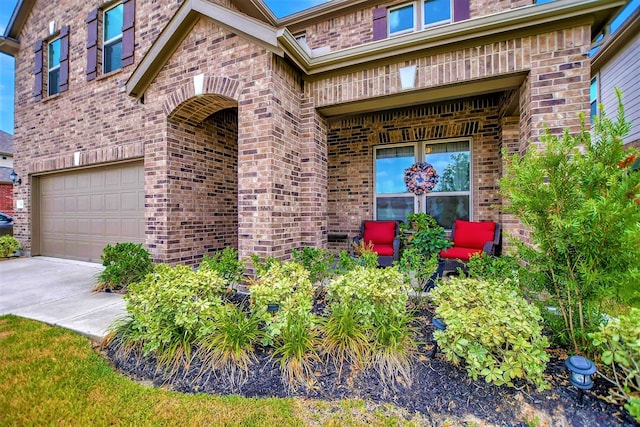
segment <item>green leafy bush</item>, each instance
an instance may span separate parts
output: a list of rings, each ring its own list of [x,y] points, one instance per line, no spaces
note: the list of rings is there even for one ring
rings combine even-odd
[[[98,276],[96,285],[94,291],[116,290],[127,289],[128,285],[143,280],[146,274],[152,270],[153,266],[150,254],[141,244],[129,243],[117,243],[114,245],[106,245],[101,256],[102,263],[105,268]]]
[[[352,258],[354,263],[349,266],[351,269],[356,266],[370,267],[374,268],[378,266],[378,256],[377,252],[373,251],[373,243],[362,240],[357,244],[353,243],[354,252],[356,256]]]
[[[519,282],[519,275],[520,265],[518,259],[512,256],[506,255],[496,257],[483,254],[474,254],[470,259],[468,263],[468,276],[489,281],[495,281],[512,284],[514,286],[518,286]]]
[[[412,213],[407,215],[407,226],[405,223],[401,224],[401,231],[413,231],[409,234],[403,233],[401,236],[404,241],[405,248],[409,248],[428,259],[433,255],[437,255],[441,250],[451,247],[452,243],[446,238],[446,232],[444,228],[439,225],[433,217],[425,213]]]
[[[244,274],[245,266],[244,262],[238,259],[238,252],[236,249],[229,247],[225,247],[222,251],[218,251],[211,257],[204,255],[203,259],[199,266],[199,269],[207,269],[215,271],[224,279],[229,286],[241,283]]]
[[[331,276],[333,272],[334,256],[330,251],[319,248],[305,247],[300,250],[293,250],[292,254],[293,260],[301,264],[309,273],[309,277],[312,283],[320,283]]]
[[[415,284],[415,288],[421,290],[425,288],[429,280],[436,271],[438,267],[438,258],[437,254],[429,255],[425,255],[416,248],[414,247],[410,247],[403,250],[400,260],[397,264],[400,271],[402,271],[408,283]]]
[[[330,304],[334,302],[353,305],[358,307],[358,312],[362,317],[362,321],[368,327],[373,326],[373,313],[377,310],[383,310],[393,315],[398,315],[406,311],[406,304],[408,297],[409,286],[396,266],[381,269],[377,268],[357,266],[346,274],[333,278],[328,287],[328,295]]]
[[[541,389],[549,388],[542,376],[549,358],[545,350],[548,346],[548,341],[542,334],[542,319],[537,308],[529,303],[512,288],[501,283],[467,278],[450,278],[431,291],[433,302],[437,305],[436,316],[446,323],[446,331],[435,331],[435,337],[446,358],[457,364],[461,359],[465,361],[468,373],[474,380],[481,376],[488,382],[513,386],[513,380],[517,378],[525,378]]]
[[[6,235],[1,237],[0,238],[0,257],[8,257],[17,251],[20,247],[19,241],[12,236]]]
[[[254,267],[254,272],[256,277],[262,276],[267,272],[268,272],[271,267],[278,265],[282,263],[278,258],[268,256],[261,260],[260,256],[256,254],[252,254],[250,258]]]
[[[540,295],[544,291],[551,299],[541,303],[558,308],[562,322],[552,335],[560,344],[572,346],[574,351],[591,352],[588,334],[598,328],[601,315],[613,301],[629,304],[638,304],[640,300],[637,284],[640,280],[638,261],[640,257],[640,207],[640,175],[631,167],[637,158],[637,151],[624,147],[623,138],[629,131],[630,123],[625,120],[623,107],[620,102],[617,120],[612,121],[602,113],[602,118],[596,120],[592,131],[583,121],[581,131],[574,135],[566,131],[560,138],[547,131],[541,138],[542,150],[530,149],[523,157],[519,154],[507,157],[506,175],[501,181],[501,193],[506,201],[502,206],[505,212],[515,215],[531,232],[531,245],[519,244],[519,256],[528,265],[520,282]]]
[[[266,313],[266,335],[263,341],[265,345],[273,344],[275,338],[280,335],[282,329],[291,313],[298,313],[304,316],[312,310],[314,291],[308,273],[304,267],[296,262],[289,262],[285,263],[275,263],[260,277],[250,286],[252,310],[259,310]],[[268,311],[273,306],[275,310]]]
[[[600,354],[600,360],[609,368],[608,375],[602,374],[616,387],[611,390],[609,398],[612,402],[625,405],[625,407],[636,420],[640,422],[640,309],[633,308],[628,315],[620,316],[619,319],[614,319],[605,324],[601,325],[599,331],[590,334],[594,346]]]
[[[143,281],[131,284],[125,298],[129,320],[116,326],[108,341],[116,339],[124,352],[132,348],[139,349],[145,354],[153,353],[157,356],[159,365],[172,375],[181,366],[188,367],[192,358],[193,348],[196,342],[214,331],[215,327],[213,320],[216,314],[216,308],[222,304],[221,295],[228,289],[225,282],[215,271],[205,270],[194,271],[189,267],[180,265],[173,267],[162,264],[155,266],[153,272],[147,275]]]

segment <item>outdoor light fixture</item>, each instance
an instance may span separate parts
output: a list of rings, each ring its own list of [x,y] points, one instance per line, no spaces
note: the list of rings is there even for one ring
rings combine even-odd
[[[22,182],[21,178],[18,178],[18,175],[14,172],[16,171],[12,170],[9,176],[12,183],[16,184],[21,184]]]
[[[578,389],[578,401],[581,403],[584,391],[591,389],[593,386],[593,382],[591,377],[596,371],[595,364],[590,360],[578,355],[575,355],[568,358],[565,362],[566,367],[571,371],[570,379],[570,383]]]
[[[437,342],[435,338],[435,332],[438,330],[444,331],[446,329],[446,325],[442,320],[437,318],[433,318],[432,323],[434,327],[433,335],[432,337],[434,344],[430,357],[433,359],[435,356],[438,350],[438,346]]]
[[[268,304],[267,307],[267,312],[275,312],[279,310],[279,305],[277,304]]]

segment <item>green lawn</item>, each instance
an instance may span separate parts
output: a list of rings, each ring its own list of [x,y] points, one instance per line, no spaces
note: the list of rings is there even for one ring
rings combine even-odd
[[[67,330],[12,316],[2,316],[0,322],[0,425],[90,425],[94,426],[111,425],[206,425],[211,426],[230,425],[254,426],[353,425],[425,425],[423,418],[406,423],[407,413],[388,406],[369,407],[361,401],[321,402],[296,399],[251,399],[234,396],[223,397],[185,394],[144,386],[116,373],[100,355],[93,350],[89,340]]]

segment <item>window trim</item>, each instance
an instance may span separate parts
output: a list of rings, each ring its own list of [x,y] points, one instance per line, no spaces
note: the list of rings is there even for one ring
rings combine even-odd
[[[122,2],[117,2],[109,7],[106,7],[100,11],[102,15],[102,28],[101,47],[101,67],[102,75],[108,74],[114,72],[123,68],[122,62],[119,68],[114,68],[108,71],[106,69],[106,62],[105,58],[106,52],[106,47],[113,44],[116,44],[119,40],[122,46],[123,40],[123,36],[124,32],[123,28],[124,24],[124,6]],[[122,7],[123,21],[121,25],[120,31],[118,35],[108,40],[106,38],[106,25],[105,25],[107,13],[112,10],[120,6]]]
[[[386,198],[391,197],[413,197],[414,201],[413,212],[426,212],[427,202],[427,197],[442,196],[468,196],[469,200],[469,221],[474,220],[474,196],[473,141],[473,137],[459,137],[455,138],[447,138],[428,140],[423,140],[390,144],[382,144],[373,146],[373,154],[372,158],[373,168],[373,186],[372,190],[373,196],[373,218],[377,221],[378,205],[378,198],[382,197]],[[426,147],[429,145],[447,143],[455,143],[458,142],[468,142],[469,148],[469,191],[441,192],[437,192],[426,194],[419,196],[406,191],[401,193],[391,193],[377,194],[376,187],[377,168],[376,164],[378,150],[399,147],[405,147],[412,146],[414,149],[414,163],[417,161],[424,161],[426,154]]]

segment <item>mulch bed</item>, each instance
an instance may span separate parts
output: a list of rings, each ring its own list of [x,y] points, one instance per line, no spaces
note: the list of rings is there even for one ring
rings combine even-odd
[[[250,397],[298,397],[323,400],[360,399],[381,404],[388,403],[419,413],[433,425],[438,425],[443,415],[461,419],[473,419],[494,425],[516,426],[539,425],[602,426],[637,425],[624,409],[606,402],[597,396],[606,396],[608,384],[603,378],[595,378],[595,386],[579,403],[575,389],[569,385],[567,370],[564,365],[567,354],[562,350],[550,349],[551,358],[545,374],[552,388],[541,393],[522,381],[514,388],[489,384],[483,380],[472,381],[464,369],[445,361],[441,353],[430,359],[433,309],[422,302],[417,310],[418,319],[416,340],[425,343],[420,345],[420,355],[412,370],[413,383],[409,386],[399,384],[394,388],[381,384],[376,373],[365,371],[352,376],[347,366],[340,377],[332,365],[319,364],[315,369],[318,381],[314,389],[292,391],[283,386],[278,366],[272,361],[270,351],[259,348],[256,354],[257,362],[252,366],[245,384],[235,389],[224,378],[214,375],[200,375],[200,362],[195,359],[188,371],[180,371],[170,378],[157,371],[154,357],[139,359],[131,355],[125,359],[117,356],[112,348],[107,349],[107,356],[118,370],[136,380],[152,381],[156,385],[187,393],[207,393],[215,395],[235,394]]]

